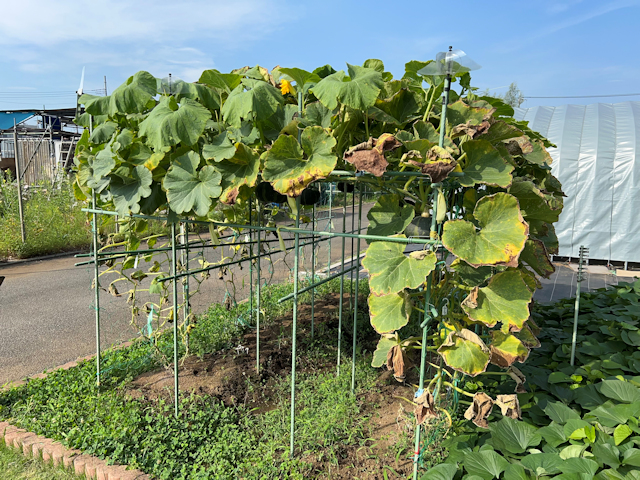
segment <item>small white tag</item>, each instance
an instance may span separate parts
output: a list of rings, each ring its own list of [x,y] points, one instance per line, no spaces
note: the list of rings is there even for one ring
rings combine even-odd
[[[139,259],[139,255],[137,255],[135,259],[134,266],[133,268],[136,269],[138,265]]]
[[[444,305],[442,308],[442,315],[445,316],[447,315],[448,311],[447,305]]]

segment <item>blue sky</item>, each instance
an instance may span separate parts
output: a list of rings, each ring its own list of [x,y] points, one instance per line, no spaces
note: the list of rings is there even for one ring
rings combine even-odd
[[[415,1],[391,2],[252,0],[219,1],[111,0],[22,0],[3,4],[0,19],[0,110],[74,106],[82,68],[86,67],[84,91],[101,89],[106,74],[109,92],[138,70],[147,70],[159,78],[170,74],[193,82],[207,67],[225,71],[244,66],[259,64],[270,69],[277,65],[310,69],[329,63],[337,69],[346,69],[345,62],[360,64],[368,58],[380,58],[395,77],[401,77],[407,60],[429,60],[450,45],[463,50],[483,68],[473,74],[473,85],[502,94],[510,83],[515,81],[526,96],[550,96],[640,93],[640,63],[639,42],[640,0],[600,1],[577,0],[555,1]],[[584,99],[528,99],[522,106],[578,104],[640,100],[640,96]]]

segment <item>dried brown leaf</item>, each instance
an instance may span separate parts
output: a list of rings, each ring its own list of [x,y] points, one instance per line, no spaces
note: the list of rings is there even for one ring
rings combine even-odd
[[[479,306],[477,301],[479,289],[478,287],[474,287],[467,297],[463,300],[462,305],[467,307],[471,309],[475,309]]]
[[[384,156],[385,152],[391,151],[401,146],[401,143],[391,134],[385,133],[375,140],[372,138],[347,150],[344,154],[344,159],[355,166],[357,170],[365,171],[379,177],[383,175],[386,169],[389,164]]]
[[[501,408],[501,412],[503,416],[508,417],[514,419],[521,419],[521,411],[517,394],[512,394],[510,395],[497,395],[496,399],[495,404]]]
[[[467,410],[464,415],[467,420],[471,420],[474,424],[482,428],[488,428],[488,423],[487,419],[491,413],[494,403],[493,399],[483,392],[479,392],[474,395],[472,405]]]
[[[453,128],[451,132],[451,138],[455,138],[464,135],[468,135],[473,139],[487,132],[491,126],[491,123],[486,120],[476,125],[472,125],[472,121],[468,121],[467,123],[458,125]]]
[[[431,393],[426,389],[416,400],[417,405],[414,411],[416,418],[417,422],[419,425],[423,424],[426,419],[431,418],[436,418],[437,416],[434,399]]]
[[[400,382],[403,382],[405,378],[405,362],[404,353],[400,345],[394,345],[389,351],[387,355],[387,366],[388,370],[393,370],[393,374],[395,379]]]
[[[507,372],[509,375],[516,383],[515,393],[526,393],[526,388],[525,390],[524,385],[526,378],[522,372],[517,368],[512,365],[508,368]]]

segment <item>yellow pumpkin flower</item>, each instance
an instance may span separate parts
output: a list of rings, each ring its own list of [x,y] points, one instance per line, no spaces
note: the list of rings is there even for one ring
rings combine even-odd
[[[282,95],[285,95],[292,92],[293,88],[291,84],[288,80],[284,79],[281,80],[280,88]]]

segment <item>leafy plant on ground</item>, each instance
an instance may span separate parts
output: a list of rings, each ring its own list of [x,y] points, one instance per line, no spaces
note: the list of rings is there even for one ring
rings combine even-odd
[[[533,353],[521,370],[528,392],[518,394],[511,410],[497,403],[486,417],[491,421],[487,429],[466,427],[448,440],[449,455],[444,465],[430,471],[422,477],[450,479],[462,477],[463,472],[483,478],[525,479],[542,478],[575,479],[589,478],[634,480],[640,477],[640,346],[638,335],[640,324],[640,279],[632,284],[623,284],[586,294],[581,298],[575,367],[570,362],[574,299],[566,299],[552,305],[536,306],[533,316],[541,329],[540,338],[542,346]],[[484,386],[499,399],[513,391],[514,383],[510,376],[496,376]]]

